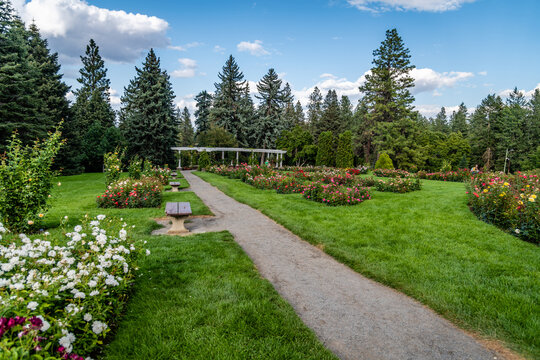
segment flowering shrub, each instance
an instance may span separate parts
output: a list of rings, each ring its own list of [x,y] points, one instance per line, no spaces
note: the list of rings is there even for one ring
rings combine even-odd
[[[368,177],[364,178],[358,178],[355,180],[357,184],[358,184],[365,187],[370,187],[374,186],[377,181],[372,177]]]
[[[334,183],[327,184],[320,182],[314,182],[304,187],[302,194],[306,199],[323,203],[331,206],[348,205],[355,205],[371,198],[367,188],[361,187],[357,185],[349,186],[341,185],[341,186]]]
[[[540,207],[539,203],[540,189],[540,176],[520,174],[512,176],[483,174],[483,176],[477,176],[471,179],[467,185],[467,191],[471,210],[482,220],[495,225],[508,232],[525,240],[540,244]]]
[[[107,208],[134,208],[157,207],[161,206],[162,190],[162,184],[160,179],[152,177],[143,177],[139,180],[129,179],[118,181],[108,186],[104,194],[97,196],[96,200],[98,207]]]
[[[170,177],[172,172],[170,168],[169,169],[166,163],[163,168],[159,167],[151,167],[148,171],[148,169],[143,171],[143,175],[147,177],[155,178],[156,179],[163,185],[168,185]]]
[[[366,174],[369,170],[370,169],[366,166],[361,166],[357,168],[351,168],[346,170],[349,174],[353,175]]]
[[[419,171],[417,174],[418,177],[422,179],[433,180],[445,181],[456,182],[462,182],[470,179],[472,175],[469,169],[460,169],[456,171],[436,172],[432,173],[428,173],[424,171]]]
[[[285,194],[296,193],[300,193],[303,191],[305,184],[303,181],[294,178],[288,177],[282,177],[276,184],[275,190],[276,188],[277,193]]]
[[[133,179],[140,179],[142,171],[142,167],[143,161],[140,157],[136,155],[130,161],[128,167],[128,173],[130,178]]]
[[[401,178],[410,177],[411,175],[410,173],[404,170],[395,169],[375,169],[372,174],[378,177],[382,177]]]
[[[323,183],[341,185],[348,184],[352,184],[355,180],[354,176],[348,173],[342,174],[335,174],[329,173],[329,174],[322,177],[321,180]]]
[[[22,233],[18,236],[7,232],[0,224],[4,245],[0,244],[0,302],[3,316],[0,320],[0,353],[7,354],[9,359],[25,358],[40,359],[86,359],[98,349],[113,323],[120,314],[126,301],[128,287],[133,282],[136,259],[144,249],[128,236],[127,225],[117,220],[107,220],[104,215],[99,215],[94,219],[86,219],[72,231],[63,233],[67,241],[65,246],[53,245],[63,240],[48,238],[48,233],[44,233],[42,238],[31,239]]]
[[[106,180],[106,185],[109,185],[119,179],[121,172],[122,164],[122,160],[124,156],[124,152],[120,153],[118,148],[113,152],[109,152],[104,155],[104,169]]]
[[[403,178],[398,177],[385,180],[380,180],[376,181],[374,185],[376,190],[384,192],[389,192],[404,193],[422,189],[421,187],[420,179],[416,178],[409,178],[411,177]]]
[[[61,134],[58,130],[42,143],[37,142],[31,147],[23,147],[15,133],[7,145],[7,152],[0,156],[0,220],[10,231],[25,231],[30,229],[32,225],[37,226],[47,209],[47,203],[53,183],[53,178],[55,174],[51,169],[53,160],[63,143],[61,139]]]

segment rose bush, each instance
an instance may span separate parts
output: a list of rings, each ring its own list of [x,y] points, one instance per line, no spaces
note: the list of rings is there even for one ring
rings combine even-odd
[[[418,177],[422,179],[443,181],[462,182],[470,179],[472,175],[469,169],[460,169],[456,171],[436,172],[430,173],[423,171],[419,171],[417,174]]]
[[[377,191],[386,192],[404,193],[419,190],[421,189],[420,179],[408,177],[404,178],[397,177],[386,180],[379,180],[375,182],[374,186]]]
[[[395,169],[377,169],[373,170],[373,175],[380,177],[403,178],[412,176],[410,173],[404,170]]]
[[[371,198],[367,188],[356,185],[349,186],[345,185],[340,185],[333,183],[328,184],[321,182],[314,182],[304,187],[302,194],[306,199],[323,203],[331,206],[348,205],[356,205]]]
[[[128,179],[120,180],[108,186],[104,194],[97,196],[96,200],[98,207],[105,208],[135,208],[158,207],[161,205],[163,187],[160,178],[142,176],[140,180]]]
[[[63,238],[54,238],[47,233],[31,238],[24,234],[17,235],[10,233],[0,224],[0,303],[2,307],[2,317],[0,321],[0,351],[14,359],[20,358],[51,359],[86,359],[98,350],[110,328],[120,314],[126,301],[128,290],[134,279],[137,257],[145,251],[142,244],[136,242],[129,236],[127,224],[115,219],[108,219],[102,214],[93,219],[87,218],[68,232],[65,228]]]

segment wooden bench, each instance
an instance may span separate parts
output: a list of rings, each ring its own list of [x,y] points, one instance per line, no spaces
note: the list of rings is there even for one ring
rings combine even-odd
[[[192,213],[191,208],[189,202],[167,202],[165,211],[167,216],[171,218],[172,222],[172,226],[167,233],[172,235],[179,234],[184,234],[189,232],[184,226],[184,222]]]
[[[178,189],[180,185],[180,182],[170,182],[169,184],[172,188],[172,192],[176,192],[180,191]]]

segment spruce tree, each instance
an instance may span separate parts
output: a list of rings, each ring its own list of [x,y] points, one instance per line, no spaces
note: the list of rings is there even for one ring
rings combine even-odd
[[[243,129],[245,124],[243,124],[239,109],[239,103],[244,96],[247,82],[244,80],[244,76],[232,55],[230,55],[218,76],[220,82],[215,84],[216,89],[213,106],[210,112],[210,121],[219,127],[223,128],[230,133],[237,139],[241,139]]]
[[[146,57],[141,69],[136,67],[136,76],[125,90],[125,94],[122,98],[122,119],[124,123],[122,127],[127,144],[128,155],[132,157],[136,155],[158,165],[171,164],[174,160],[174,155],[171,149],[176,144],[178,132],[175,116],[174,95],[168,74],[160,69],[160,61],[152,48]]]
[[[295,126],[304,126],[305,124],[305,117],[303,108],[300,101],[298,100],[295,105]]]
[[[342,129],[347,130],[352,130],[353,126],[353,118],[352,105],[348,96],[344,95],[341,97],[340,106],[340,121]]]
[[[315,87],[309,98],[310,99],[309,103],[307,107],[307,124],[310,131],[313,136],[316,129],[319,125],[320,120],[322,115],[322,102],[323,98],[321,93],[318,87]]]
[[[336,167],[341,168],[350,168],[354,166],[354,160],[352,144],[352,131],[348,130],[339,135],[338,144],[336,154]]]
[[[195,118],[196,134],[203,132],[209,129],[210,125],[209,117],[213,98],[211,94],[210,94],[205,90],[199,93],[195,98],[197,110],[194,113]]]
[[[528,105],[530,109],[529,115],[526,120],[527,124],[526,126],[529,137],[529,142],[528,146],[529,150],[527,155],[528,163],[524,164],[524,168],[529,169],[540,168],[540,120],[540,90],[536,89],[533,94],[530,100]]]
[[[499,159],[497,156],[494,166],[498,169],[504,169],[504,160],[507,148],[509,151],[509,159],[511,171],[522,170],[523,166],[527,167],[528,161],[528,154],[532,145],[528,121],[530,111],[527,104],[524,94],[516,88],[509,94],[502,116],[502,120],[500,128],[501,132],[496,135],[497,140],[496,145],[496,154],[504,155]],[[508,170],[508,162],[506,167]]]
[[[329,90],[324,100],[322,108],[322,115],[320,120],[315,127],[315,136],[325,131],[331,131],[336,139],[342,130],[341,115],[341,110],[336,91],[334,90]]]
[[[436,131],[444,133],[448,133],[450,129],[449,127],[448,120],[446,113],[446,110],[443,106],[440,111],[433,120],[433,130]]]
[[[194,131],[191,120],[191,116],[187,107],[184,107],[180,117],[180,129],[179,134],[180,146],[192,146],[194,143]]]
[[[237,140],[242,146],[247,147],[255,147],[257,140],[256,126],[257,120],[257,116],[253,100],[250,93],[249,84],[246,83],[243,95],[241,97],[238,104],[238,110],[240,121],[244,126]]]
[[[470,131],[469,137],[472,148],[471,158],[471,163],[483,166],[485,170],[492,170],[496,158],[501,156],[501,154],[495,154],[497,138],[496,134],[500,131],[500,125],[502,121],[502,113],[504,104],[500,96],[493,94],[487,96],[476,109],[471,118]]]

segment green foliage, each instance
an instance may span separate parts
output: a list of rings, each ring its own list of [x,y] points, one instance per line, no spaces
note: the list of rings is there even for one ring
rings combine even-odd
[[[104,194],[98,196],[96,200],[98,207],[103,208],[135,208],[158,207],[161,205],[162,193],[162,184],[159,178],[146,176],[139,179],[128,178],[116,181],[110,184]]]
[[[198,134],[207,130],[210,128],[210,121],[209,117],[213,98],[211,94],[210,94],[205,90],[199,93],[195,98],[197,110],[194,113],[195,118],[196,134]]]
[[[322,115],[322,102],[323,98],[322,94],[318,88],[319,87],[315,87],[312,93],[310,94],[309,103],[307,107],[307,119],[309,130],[312,135],[316,135]]]
[[[316,159],[316,166],[327,166],[329,167],[334,166],[335,162],[334,144],[334,140],[333,133],[329,131],[325,131],[327,132],[323,132],[319,135],[318,142],[318,147]]]
[[[32,225],[38,226],[48,207],[47,201],[50,196],[53,179],[55,175],[51,168],[55,157],[63,143],[58,128],[55,133],[50,134],[48,138],[42,142],[36,141],[33,146],[24,146],[15,132],[8,144],[6,153],[0,157],[0,219],[4,226],[12,232],[22,232],[34,228]]]
[[[322,105],[322,114],[319,122],[315,125],[314,129],[314,133],[316,136],[321,133],[327,131],[331,131],[336,139],[345,127],[342,122],[340,105],[338,99],[337,94],[335,90],[329,90],[326,96]]]
[[[147,159],[145,159],[143,163],[142,175],[147,176],[149,177],[153,175],[153,165],[151,161]]]
[[[136,180],[141,178],[143,161],[139,156],[135,156],[129,161],[128,170],[129,178],[134,179]]]
[[[348,130],[343,133],[339,135],[339,137],[336,155],[336,167],[341,168],[350,168],[354,166],[354,161],[352,145],[352,132]]]
[[[458,165],[458,169],[468,169],[468,162],[467,157],[464,153]]]
[[[380,154],[378,159],[375,165],[375,169],[394,169],[394,167],[393,163],[391,159],[387,153],[384,152]]]
[[[406,177],[397,177],[386,180],[380,180],[375,183],[375,188],[377,191],[386,192],[404,193],[418,190],[422,189],[421,188],[420,178]]]
[[[233,134],[230,133],[223,128],[213,125],[206,131],[199,134],[198,138],[198,142],[200,146],[213,147],[236,147],[238,144]]]
[[[447,172],[452,170],[452,166],[450,162],[451,161],[445,160],[444,159],[440,170],[442,172]]]
[[[118,147],[115,151],[104,154],[104,162],[105,182],[107,186],[114,182],[118,181],[119,178],[122,171],[122,161],[125,155],[125,150],[120,150]]]
[[[200,154],[198,163],[199,169],[200,170],[204,170],[208,168],[211,165],[210,160],[210,159],[207,152],[205,151],[204,151]]]
[[[180,146],[193,146],[195,138],[193,126],[191,120],[191,116],[186,106],[178,117],[179,127],[179,142]]]
[[[248,164],[252,166],[254,166],[258,165],[258,158],[257,153],[253,152],[252,151],[248,160]]]
[[[174,154],[170,147],[175,146],[178,139],[178,127],[176,123],[174,96],[169,76],[166,71],[161,70],[160,60],[151,48],[140,70],[136,66],[136,75],[125,90],[122,100],[121,121],[121,128],[127,143],[127,151],[129,156],[138,155],[143,158],[150,160],[153,164],[160,165],[174,162]]]
[[[303,129],[297,125],[291,130],[284,131],[277,143],[278,148],[282,149],[287,151],[285,158],[286,163],[292,163],[298,166],[302,166],[306,164],[314,164],[314,160],[316,155],[316,146],[313,152],[313,139],[309,131]]]

